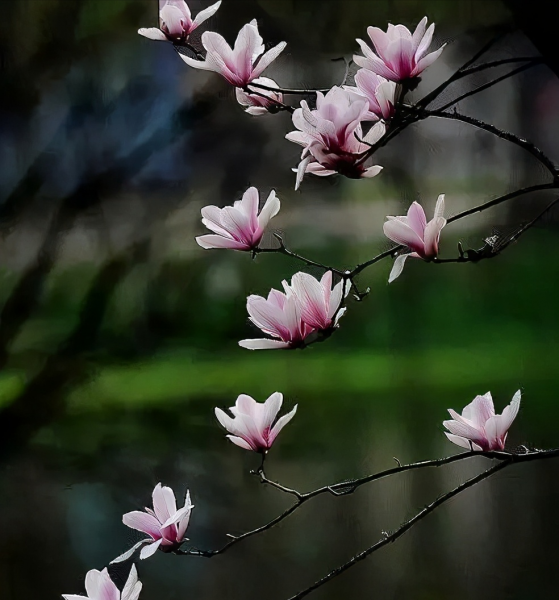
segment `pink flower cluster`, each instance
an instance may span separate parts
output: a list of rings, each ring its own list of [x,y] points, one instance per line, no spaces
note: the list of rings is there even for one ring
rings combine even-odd
[[[341,306],[343,298],[347,293],[345,282],[341,281],[332,288],[332,272],[328,270],[319,281],[311,275],[300,272],[294,275],[290,284],[283,280],[284,292],[272,289],[266,298],[254,294],[247,298],[247,310],[251,321],[265,333],[275,339],[246,339],[239,342],[240,346],[251,350],[262,349],[290,349],[303,347],[310,335],[320,331],[325,331],[337,327],[338,321],[345,311]]]
[[[327,94],[317,93],[316,109],[311,110],[304,99],[301,103],[301,107],[295,110],[292,119],[297,130],[287,134],[285,138],[304,147],[301,157],[295,189],[298,189],[305,172],[321,176],[327,176],[340,173],[352,178],[369,178],[378,175],[383,168],[379,166],[366,166],[366,153],[372,144],[376,143],[385,133],[385,127],[382,121],[373,126],[364,137],[361,125],[369,112],[370,103],[365,97],[339,87],[333,87]]]

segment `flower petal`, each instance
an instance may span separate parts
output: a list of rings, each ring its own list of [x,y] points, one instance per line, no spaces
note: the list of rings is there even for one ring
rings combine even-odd
[[[248,339],[242,340],[238,342],[239,346],[250,350],[269,349],[286,349],[290,348],[290,343],[276,340],[265,339],[263,338],[261,339]]]
[[[168,41],[167,36],[158,28],[141,28],[140,28],[137,33],[149,39],[159,41]]]
[[[163,538],[162,538],[146,546],[141,550],[140,555],[140,559],[143,560],[152,556],[158,549],[163,541]]]
[[[141,511],[133,511],[123,515],[122,520],[125,525],[133,529],[140,531],[149,535],[154,539],[157,539],[161,537],[160,529],[161,524],[156,517]]]
[[[411,255],[407,254],[403,254],[396,257],[392,268],[389,276],[388,283],[392,283],[395,279],[399,277],[402,272],[405,265],[405,260]]]
[[[199,12],[193,21],[192,25],[191,30],[192,31],[201,25],[205,21],[215,14],[219,8],[221,4],[221,0],[205,9]]]

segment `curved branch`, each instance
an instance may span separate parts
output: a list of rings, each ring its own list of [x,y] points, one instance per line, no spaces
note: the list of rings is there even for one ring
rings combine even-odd
[[[432,512],[438,507],[462,492],[487,479],[499,471],[512,464],[511,461],[505,461],[468,480],[426,506],[412,518],[399,527],[396,531],[383,537],[380,541],[353,557],[347,562],[331,571],[325,576],[307,588],[291,597],[289,600],[299,600],[343,573],[355,565],[359,562],[385,546],[394,542],[416,524]]]

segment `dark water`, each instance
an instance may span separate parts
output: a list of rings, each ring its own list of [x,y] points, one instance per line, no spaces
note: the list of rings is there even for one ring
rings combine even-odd
[[[213,416],[214,406],[230,407],[240,392],[262,400],[276,390],[283,392],[287,409],[298,402],[298,414],[282,433],[267,462],[267,475],[302,491],[389,468],[397,463],[446,456],[458,451],[442,434],[447,408],[461,409],[477,395],[491,389],[499,413],[520,387],[524,394],[520,413],[510,433],[509,446],[558,447],[556,428],[559,350],[557,216],[553,212],[499,258],[476,265],[410,265],[395,285],[387,286],[388,264],[364,274],[360,283],[372,292],[363,303],[352,302],[335,337],[300,353],[251,353],[239,349],[236,341],[255,334],[246,321],[245,300],[249,293],[264,293],[300,267],[281,256],[248,256],[199,250],[192,238],[202,232],[198,211],[206,204],[230,204],[250,185],[276,189],[283,205],[277,223],[294,249],[339,267],[352,266],[388,247],[380,232],[384,214],[396,214],[419,196],[430,208],[443,191],[452,214],[524,184],[543,180],[544,173],[518,152],[466,128],[424,123],[380,155],[384,175],[369,182],[306,180],[302,194],[292,191],[298,150],[282,138],[291,128],[288,115],[249,120],[236,105],[231,91],[218,77],[188,70],[169,46],[141,39],[136,29],[156,24],[156,3],[151,0],[21,0],[2,6],[2,94],[0,100],[0,302],[0,599],[59,598],[61,593],[82,593],[85,572],[102,568],[140,538],[121,523],[123,513],[149,505],[152,488],[161,480],[181,495],[189,488],[195,505],[188,534],[194,548],[215,549],[234,536],[265,523],[289,506],[292,500],[249,475],[259,458],[230,444]],[[314,593],[314,598],[544,599],[557,597],[558,463],[551,461],[511,467],[449,502],[397,541]],[[139,565],[143,599],[289,598],[417,513],[423,506],[488,466],[482,458],[433,470],[423,470],[367,485],[347,497],[318,496],[278,526],[211,559],[158,554]],[[343,77],[343,64],[329,59],[351,54],[366,25],[400,21],[414,25],[425,13],[437,23],[437,42],[451,41],[440,62],[426,74],[422,89],[435,85],[485,42],[493,26],[510,22],[501,2],[320,2],[256,1],[225,2],[212,25],[231,40],[244,23],[256,16],[267,41],[288,40],[289,48],[271,74],[293,86],[333,84]],[[555,76],[540,68],[463,104],[460,109],[531,138],[552,156],[557,156],[558,88]],[[550,200],[536,195],[450,228],[441,251],[453,257],[458,239],[477,249],[490,233],[514,230]],[[491,54],[492,59],[535,53],[521,34],[512,34]]]

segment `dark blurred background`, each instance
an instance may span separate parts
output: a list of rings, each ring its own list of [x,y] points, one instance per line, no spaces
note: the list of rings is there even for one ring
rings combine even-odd
[[[393,456],[407,462],[457,452],[441,432],[447,408],[461,409],[477,394],[492,390],[499,413],[519,387],[524,393],[521,411],[509,438],[510,445],[557,446],[558,312],[557,212],[548,215],[500,257],[478,264],[434,266],[411,260],[399,280],[388,287],[388,262],[363,273],[359,284],[372,290],[365,302],[352,302],[336,336],[305,351],[252,353],[237,347],[238,339],[258,336],[246,319],[245,296],[264,293],[301,268],[286,257],[203,250],[196,245],[202,206],[232,204],[250,184],[266,195],[275,187],[283,206],[273,223],[293,249],[340,268],[350,267],[389,247],[381,231],[385,214],[401,214],[418,198],[431,214],[438,193],[446,193],[449,215],[547,176],[538,164],[512,146],[459,123],[426,122],[413,127],[377,156],[384,173],[370,181],[306,178],[300,192],[293,191],[299,148],[282,138],[292,127],[288,114],[251,118],[236,104],[233,89],[216,74],[189,70],[170,45],[143,39],[136,29],[157,24],[157,0],[16,0],[1,2],[0,187],[0,598],[7,600],[60,597],[61,593],[82,593],[86,570],[103,567],[138,538],[120,522],[122,513],[148,505],[153,486],[160,480],[183,494],[190,487],[195,505],[188,534],[194,545],[210,549],[276,515],[290,501],[247,475],[258,459],[227,442],[213,415],[213,406],[231,406],[241,391],[263,400],[276,390],[284,392],[286,408],[299,403],[298,415],[283,432],[269,457],[269,476],[303,489],[393,466]],[[314,594],[316,598],[358,597],[430,599],[544,599],[557,596],[558,464],[552,462],[512,468],[449,503],[399,541]],[[364,488],[350,498],[317,498],[277,528],[211,560],[158,555],[140,565],[144,599],[287,598],[371,543],[484,464],[480,462],[397,478]],[[231,43],[242,25],[256,17],[266,43],[288,42],[288,48],[266,73],[286,86],[331,86],[343,78],[344,64],[333,59],[352,56],[367,26],[401,22],[413,27],[425,15],[437,24],[435,43],[449,42],[440,60],[426,74],[415,98],[447,77],[494,35],[508,31],[487,59],[532,55],[551,50],[550,15],[537,11],[538,3],[465,0],[447,1],[225,0],[216,16],[203,27],[220,31]],[[527,137],[559,161],[559,83],[553,71],[542,65],[460,104],[460,110]],[[456,256],[456,241],[478,249],[489,234],[510,232],[537,214],[553,196],[530,195],[444,229],[441,256]],[[441,102],[490,80],[484,73],[451,88]],[[193,13],[208,4],[192,0]]]

